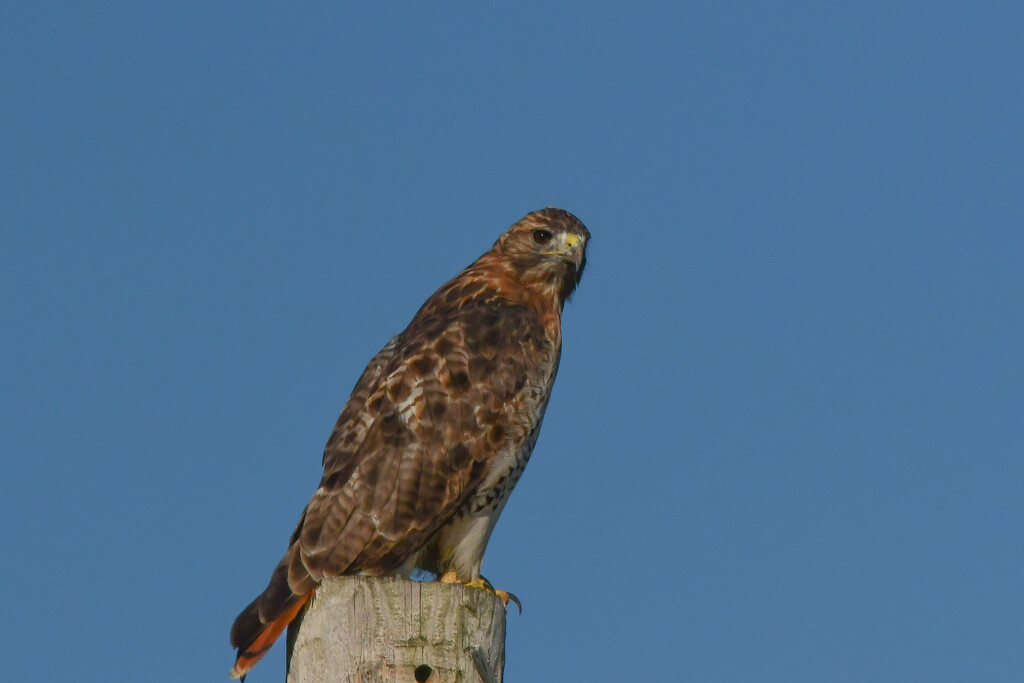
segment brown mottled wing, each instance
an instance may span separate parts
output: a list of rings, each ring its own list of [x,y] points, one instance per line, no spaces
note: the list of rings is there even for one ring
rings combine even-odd
[[[324,455],[324,477],[307,508],[297,533],[301,560],[314,580],[347,572],[383,574],[402,566],[461,506],[480,485],[490,461],[508,448],[518,448],[527,435],[515,426],[523,424],[520,395],[549,345],[538,317],[527,307],[475,304],[468,302],[461,307],[422,313],[371,362],[340,417]]]

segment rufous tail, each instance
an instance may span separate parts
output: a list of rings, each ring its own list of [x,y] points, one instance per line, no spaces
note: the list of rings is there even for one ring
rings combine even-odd
[[[249,645],[239,648],[236,661],[230,672],[230,678],[243,678],[269,650],[287,626],[293,621],[300,611],[313,596],[313,591],[300,598],[277,618],[266,625]]]
[[[235,620],[231,630],[231,645],[238,650],[236,660],[229,677],[244,680],[245,676],[268,651],[287,626],[295,619],[312,598],[317,584],[297,559],[297,547],[292,546],[276,568],[265,591],[244,609]]]

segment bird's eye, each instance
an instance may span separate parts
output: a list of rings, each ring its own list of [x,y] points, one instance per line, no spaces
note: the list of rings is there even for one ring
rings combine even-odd
[[[532,231],[532,238],[535,243],[539,245],[547,244],[552,239],[553,235],[550,231],[540,229]]]

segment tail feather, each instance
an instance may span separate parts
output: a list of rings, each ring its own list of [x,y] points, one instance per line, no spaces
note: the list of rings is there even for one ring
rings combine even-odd
[[[245,608],[236,619],[231,630],[231,643],[238,651],[235,663],[229,675],[233,678],[244,678],[247,673],[266,653],[284,630],[298,615],[311,599],[318,583],[309,575],[299,556],[297,545],[293,545],[278,564],[265,591]]]
[[[264,626],[251,643],[243,647],[239,647],[236,661],[230,672],[230,678],[243,678],[269,650],[287,626],[292,622],[313,596],[313,590],[303,596],[296,596],[294,603],[289,606],[275,619]],[[245,619],[249,621],[253,613],[258,609],[255,601],[239,616],[239,620]]]

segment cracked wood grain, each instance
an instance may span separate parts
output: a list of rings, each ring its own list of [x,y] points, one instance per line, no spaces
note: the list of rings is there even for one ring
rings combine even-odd
[[[304,616],[289,629],[287,683],[469,683],[501,683],[504,665],[505,606],[493,593],[456,584],[358,576],[347,576],[324,580]]]

